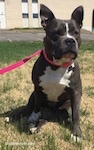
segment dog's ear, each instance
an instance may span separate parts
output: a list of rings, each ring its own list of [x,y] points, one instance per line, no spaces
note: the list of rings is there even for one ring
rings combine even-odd
[[[80,6],[76,8],[73,12],[71,16],[71,19],[74,19],[80,27],[81,28],[83,24],[83,20],[84,14],[83,6]]]
[[[46,28],[47,24],[49,24],[55,17],[51,10],[44,5],[42,4],[40,4],[40,11],[41,23],[42,27],[43,25],[44,31]]]

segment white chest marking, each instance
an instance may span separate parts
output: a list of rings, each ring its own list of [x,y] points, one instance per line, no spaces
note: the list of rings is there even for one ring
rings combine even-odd
[[[46,66],[46,69],[44,73],[40,78],[40,85],[43,89],[43,92],[47,95],[48,99],[48,100],[56,102],[58,101],[58,97],[63,93],[66,86],[69,87],[70,81],[69,79],[73,72],[72,70],[68,71],[68,68],[60,68],[56,70],[52,70],[49,65],[47,68]],[[72,65],[74,68],[74,63]]]

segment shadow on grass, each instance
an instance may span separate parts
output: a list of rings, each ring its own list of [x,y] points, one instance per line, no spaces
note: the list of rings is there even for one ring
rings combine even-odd
[[[2,117],[6,119],[5,122],[6,123],[8,123],[14,125],[18,132],[21,133],[25,132],[26,133],[30,133],[29,129],[29,125],[28,118],[30,114],[24,117],[20,116],[17,115],[24,110],[26,106],[22,106],[17,108],[16,108],[13,110],[11,110],[7,112],[0,114],[0,117]],[[69,117],[67,112],[66,110],[62,110],[55,108],[42,108],[41,113],[41,117],[40,119],[46,120],[48,122],[56,122],[60,124],[62,127],[62,122],[64,126],[70,129],[70,122],[68,120]]]

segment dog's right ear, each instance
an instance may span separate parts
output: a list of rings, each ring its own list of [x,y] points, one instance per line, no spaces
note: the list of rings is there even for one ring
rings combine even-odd
[[[40,4],[40,11],[41,23],[42,27],[43,25],[43,27],[45,31],[46,27],[55,17],[51,10],[44,5],[42,4]]]
[[[73,12],[71,16],[72,20],[73,18],[79,26],[81,28],[83,24],[84,11],[83,6],[80,6],[76,8]]]

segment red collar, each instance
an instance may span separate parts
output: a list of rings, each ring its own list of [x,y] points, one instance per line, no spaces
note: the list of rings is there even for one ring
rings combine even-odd
[[[73,63],[72,61],[66,62],[62,64],[61,65],[57,64],[49,59],[48,58],[45,50],[43,50],[43,54],[46,60],[51,64],[55,66],[67,68],[68,67]]]

